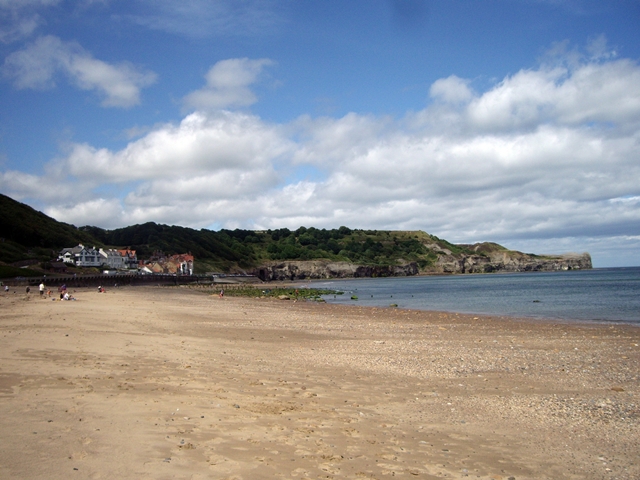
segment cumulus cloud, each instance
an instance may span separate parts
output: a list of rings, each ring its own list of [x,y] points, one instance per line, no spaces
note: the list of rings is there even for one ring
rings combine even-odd
[[[65,218],[67,222],[74,225],[83,226],[87,225],[98,226],[111,223],[114,219],[123,217],[126,215],[119,200],[114,198],[107,199],[103,198],[98,198],[81,201],[77,201],[71,204],[60,204],[47,208],[44,213],[54,218]]]
[[[144,71],[127,63],[115,65],[96,59],[75,42],[64,42],[56,36],[43,36],[23,49],[13,53],[6,58],[2,71],[5,76],[12,79],[15,87],[21,89],[46,89],[54,87],[59,73],[63,73],[80,89],[97,91],[103,98],[102,105],[106,107],[130,107],[140,103],[140,89],[155,82],[157,76],[152,72]]]
[[[199,110],[219,109],[233,107],[245,107],[254,104],[258,99],[248,86],[256,82],[264,67],[274,64],[270,59],[253,60],[246,58],[222,60],[216,63],[206,74],[206,84],[203,88],[190,93],[183,100],[185,106]]]
[[[430,89],[430,96],[435,99],[441,100],[448,103],[458,104],[459,103],[467,102],[472,99],[473,93],[469,86],[469,81],[460,78],[452,74],[451,76],[444,79],[439,79],[433,83]]]
[[[87,189],[83,186],[73,187],[66,177],[52,174],[45,177],[26,173],[14,170],[11,170],[0,173],[0,191],[5,192],[10,195],[15,199],[20,200],[27,198],[36,198],[42,201],[54,203],[53,204],[66,201],[72,198],[77,199],[81,191],[86,192]],[[52,183],[56,183],[56,189],[51,188]]]
[[[99,149],[83,144],[74,145],[64,163],[64,169],[74,176],[88,180],[97,176],[109,182],[117,182],[194,176],[199,177],[205,173],[225,171],[251,172],[264,168],[272,169],[275,162],[292,148],[289,140],[282,136],[279,128],[263,123],[255,116],[226,112],[208,116],[202,113],[189,114],[179,125],[168,124],[161,126],[139,139],[128,144],[126,148],[116,152],[105,149]]]
[[[507,77],[489,91],[469,98],[467,112],[468,120],[474,128],[499,129],[530,128],[545,123],[577,126],[591,122],[608,123],[636,128],[640,119],[640,73],[637,62],[627,59],[617,59],[616,52],[608,48],[606,40],[602,35],[592,40],[587,47],[587,54],[569,49],[566,43],[557,44],[544,55],[540,68],[521,70],[514,75]]]
[[[572,70],[564,68],[545,69],[522,71],[504,80],[492,90],[472,100],[467,111],[471,123],[475,126],[490,129],[509,129],[525,127],[535,127],[541,123],[550,122],[566,124],[579,124],[587,122],[637,122],[640,118],[640,71],[635,63],[627,59],[601,63],[589,63]]]
[[[296,228],[301,225],[332,228],[343,224],[358,228],[421,229],[456,242],[493,240],[543,253],[526,242],[563,238],[631,237],[640,235],[640,163],[640,66],[631,60],[600,57],[569,66],[545,65],[513,74],[482,93],[471,88],[472,81],[452,76],[434,82],[430,94],[433,101],[422,110],[400,119],[350,113],[341,118],[303,116],[286,125],[271,124],[254,115],[220,110],[191,113],[178,124],[159,125],[121,150],[113,151],[83,144],[72,145],[66,155],[48,167],[82,186],[95,185],[96,180],[123,187],[134,181],[135,188],[122,200],[121,208],[104,207],[98,214],[106,228],[150,221],[197,227]],[[222,68],[211,75],[209,84],[221,89],[252,83],[252,72]],[[295,171],[308,168],[322,171],[318,178],[296,177]],[[80,214],[60,212],[59,220],[72,221]],[[89,219],[91,203],[84,196],[81,202]]]
[[[260,210],[251,203],[260,196],[277,188],[283,181],[283,176],[279,171],[280,166],[295,148],[295,144],[284,134],[287,129],[265,123],[253,115],[221,111],[214,114],[191,113],[178,124],[163,124],[117,151],[80,144],[70,144],[65,156],[50,163],[47,170],[57,177],[68,176],[59,183],[94,188],[104,185],[134,188],[124,199],[121,209],[105,209],[100,212],[104,227],[122,226],[152,220],[165,223],[205,227],[222,218],[230,222],[238,207],[247,208],[237,219]],[[55,218],[71,220],[65,198]],[[78,194],[78,203],[86,206],[93,205],[84,195]],[[77,221],[81,214],[75,210],[72,217]],[[87,223],[96,224],[88,215]],[[80,212],[89,212],[88,207]]]

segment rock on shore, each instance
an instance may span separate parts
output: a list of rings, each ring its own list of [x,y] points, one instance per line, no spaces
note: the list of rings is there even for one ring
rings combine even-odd
[[[450,274],[549,271],[591,269],[593,265],[589,253],[556,255],[534,255],[505,249],[496,244],[485,244],[466,246],[475,253],[469,254],[454,253],[449,250],[440,250],[434,264],[421,268],[415,261],[397,265],[361,265],[353,263],[324,260],[302,261],[288,261],[270,262],[250,272],[265,281],[342,278],[410,276],[421,274]]]

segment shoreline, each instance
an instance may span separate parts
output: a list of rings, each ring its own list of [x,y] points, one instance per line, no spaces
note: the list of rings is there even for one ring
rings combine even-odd
[[[385,305],[358,305],[359,300],[353,300],[353,303],[341,302],[343,303],[324,300],[326,304],[348,308],[371,308],[395,310],[401,310],[423,312],[456,314],[472,316],[495,317],[514,320],[529,321],[539,323],[553,323],[574,324],[597,325],[605,326],[612,325],[628,326],[634,328],[640,328],[640,321],[620,320],[590,319],[553,317],[548,315],[527,315],[525,314],[517,315],[494,313],[470,312],[466,311],[439,309],[423,309],[412,307]],[[298,282],[293,282],[289,283],[285,283],[275,287],[284,289],[299,288],[317,288],[303,286]],[[246,284],[237,287],[240,289],[246,286],[261,289],[267,289],[264,284]],[[185,286],[188,288],[217,291],[216,289],[206,286],[201,286],[193,287]],[[345,291],[343,295],[348,295],[352,291]],[[243,297],[246,298],[259,298],[257,297]],[[231,284],[232,288],[237,285]],[[306,301],[302,299],[299,301]]]
[[[122,287],[102,293],[77,288],[75,302],[50,301],[18,294],[0,298],[0,398],[5,412],[0,423],[5,434],[0,442],[0,475],[7,478],[114,478],[208,478],[231,479],[280,478],[403,478],[558,479],[632,479],[640,477],[637,455],[640,445],[640,332],[634,325],[544,322],[522,318],[323,303],[207,295],[189,287]]]

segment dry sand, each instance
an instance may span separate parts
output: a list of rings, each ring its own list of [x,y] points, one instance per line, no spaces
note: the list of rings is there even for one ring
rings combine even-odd
[[[410,478],[551,479],[640,479],[640,400],[639,396],[640,328],[615,325],[580,325],[392,309],[349,307],[268,299],[220,298],[187,288],[149,287],[75,292],[78,301],[60,302],[13,292],[0,298],[0,478],[93,479],[129,478],[134,479]]]

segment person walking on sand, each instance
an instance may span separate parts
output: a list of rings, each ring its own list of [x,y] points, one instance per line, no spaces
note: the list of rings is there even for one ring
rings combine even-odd
[[[223,298],[224,294],[224,289],[221,289],[220,294],[219,293],[220,298]]]
[[[45,290],[45,286],[43,282],[39,285],[39,293],[41,298],[43,298],[44,292]]]

